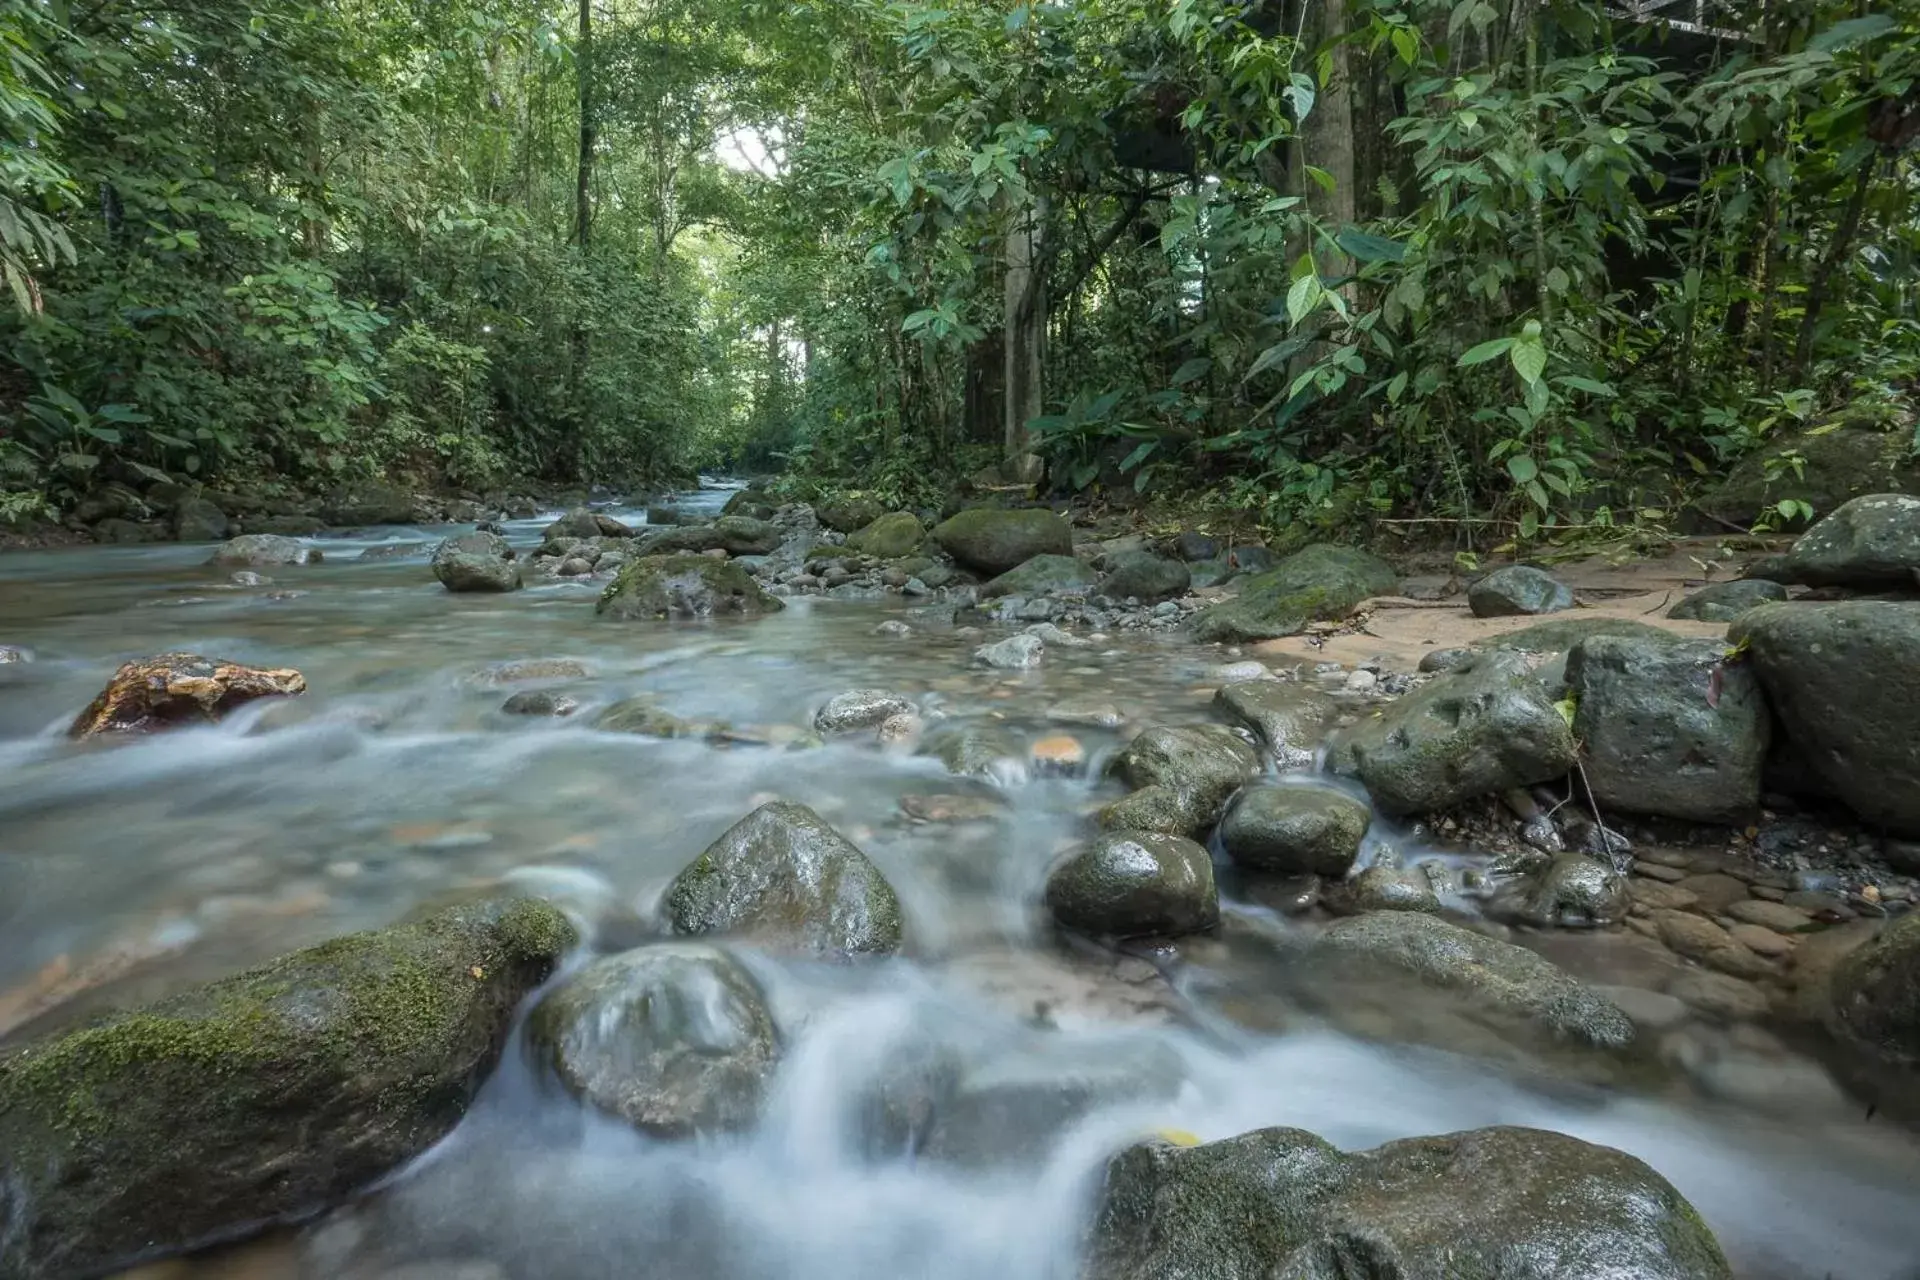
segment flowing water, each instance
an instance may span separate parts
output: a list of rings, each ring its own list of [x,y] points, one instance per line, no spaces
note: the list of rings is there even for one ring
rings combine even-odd
[[[592,583],[546,583],[506,597],[449,596],[430,578],[425,555],[444,530],[389,529],[324,539],[325,564],[269,570],[274,582],[236,587],[193,546],[77,548],[0,557],[0,642],[31,647],[36,662],[0,665],[0,1033],[42,1030],[104,1005],[143,1000],[503,879],[567,904],[605,950],[652,936],[652,902],[676,872],[727,826],[775,795],[808,804],[862,846],[900,891],[910,955],[878,965],[820,966],[750,954],[788,1041],[771,1106],[751,1137],[674,1145],[584,1112],[540,1076],[517,1040],[460,1130],[381,1193],[320,1223],[284,1251],[306,1277],[380,1275],[380,1268],[429,1260],[423,1275],[462,1275],[448,1259],[481,1260],[520,1280],[636,1275],[711,1280],[1063,1277],[1070,1275],[1094,1173],[1118,1144],[1162,1128],[1214,1139],[1270,1124],[1300,1125],[1347,1148],[1498,1123],[1546,1127],[1634,1152],[1665,1174],[1705,1213],[1744,1276],[1889,1280],[1920,1274],[1920,1142],[1841,1095],[1811,1059],[1779,1067],[1788,1086],[1714,1091],[1665,1079],[1599,1080],[1396,1044],[1392,1019],[1362,1041],[1286,1003],[1260,939],[1295,926],[1229,891],[1223,940],[1147,961],[1063,949],[1034,907],[1048,865],[1107,795],[1095,782],[1009,773],[993,785],[952,778],[936,760],[850,742],[813,750],[640,738],[499,713],[510,690],[554,687],[591,707],[644,692],[677,716],[735,725],[740,739],[791,739],[830,694],[878,685],[921,697],[932,712],[989,724],[1018,744],[1061,732],[1047,712],[1062,703],[1110,703],[1135,723],[1206,719],[1208,652],[1143,638],[1050,654],[1039,672],[970,671],[971,639],[907,604],[796,599],[784,613],[740,626],[664,627],[598,622]],[[69,745],[61,732],[119,661],[172,648],[303,671],[312,693],[294,703],[257,704],[220,726],[107,747]],[[957,1159],[872,1147],[862,1117],[874,1080],[932,1043],[962,1054],[1002,1095],[1082,1099],[1039,1124],[1018,1109],[983,1108]],[[506,663],[566,659],[578,673],[527,683]],[[1628,982],[1598,950],[1572,949],[1599,981]],[[1118,745],[1113,731],[1076,727],[1095,760]],[[167,1275],[232,1276],[217,1257]],[[911,638],[874,634],[886,616],[913,622]],[[509,528],[517,545],[536,544],[543,520]],[[1142,1075],[1171,1082],[1156,1091],[1108,1087]],[[727,491],[707,488],[683,503],[717,509]],[[1376,846],[1407,840],[1382,826]]]

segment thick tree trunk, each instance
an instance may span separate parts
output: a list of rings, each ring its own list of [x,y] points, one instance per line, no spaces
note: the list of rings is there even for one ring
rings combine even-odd
[[[592,0],[580,0],[576,66],[579,120],[574,239],[576,246],[584,256],[589,246],[591,223],[591,189],[593,162],[597,131],[594,109],[594,77],[592,39]]]
[[[1320,0],[1318,42],[1330,61],[1326,83],[1320,87],[1317,100],[1302,127],[1306,162],[1332,176],[1333,188],[1330,192],[1310,180],[1305,189],[1309,204],[1320,217],[1341,227],[1354,223],[1356,214],[1356,173],[1353,98],[1348,45],[1335,42],[1346,32],[1347,21],[1347,0]]]
[[[1005,289],[1004,458],[1003,468],[1009,480],[1033,484],[1040,479],[1042,463],[1035,451],[1031,422],[1045,411],[1044,365],[1047,312],[1043,254],[1044,200],[1037,200],[1034,206],[1018,215],[1007,236]]]

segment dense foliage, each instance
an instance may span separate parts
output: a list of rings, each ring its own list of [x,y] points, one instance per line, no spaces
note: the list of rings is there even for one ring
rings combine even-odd
[[[650,485],[707,463],[787,468],[803,481],[926,500],[983,464],[1063,490],[1201,492],[1266,524],[1408,514],[1530,538],[1675,510],[1688,492],[1758,450],[1793,469],[1792,432],[1845,419],[1911,435],[1920,343],[1913,145],[1920,136],[1920,5],[1821,2],[1687,7],[1705,25],[1611,19],[1589,0],[1268,1],[744,0],[4,0],[0,244],[11,374],[0,388],[0,516],[71,501],[107,474],[278,477],[303,484],[382,473],[479,490],[522,479]]]

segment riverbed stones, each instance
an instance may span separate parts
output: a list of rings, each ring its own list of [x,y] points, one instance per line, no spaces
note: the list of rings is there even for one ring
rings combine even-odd
[[[1810,586],[1883,590],[1894,587],[1912,592],[1920,582],[1920,497],[1889,492],[1854,498],[1820,520],[1795,542],[1788,555],[1786,568],[1794,581]]]
[[[1305,768],[1312,765],[1320,742],[1338,712],[1335,702],[1325,692],[1298,684],[1262,678],[1225,682],[1212,699],[1215,710],[1251,729],[1283,769]]]
[[[1245,789],[1219,826],[1221,842],[1228,856],[1241,868],[1266,872],[1344,877],[1354,865],[1370,821],[1370,812],[1363,803],[1330,788],[1268,785]]]
[[[1347,1155],[1305,1130],[1272,1128],[1194,1147],[1153,1139],[1123,1150],[1107,1164],[1081,1280],[1472,1280],[1593,1280],[1604,1275],[1647,1280],[1732,1280],[1730,1266],[1700,1216],[1663,1177],[1634,1157],[1554,1132],[1505,1127],[1395,1142],[1367,1152]]]
[[[1831,1004],[1830,1025],[1837,1035],[1891,1061],[1909,1066],[1920,1065],[1920,914],[1910,914],[1886,926],[1878,936],[1842,959],[1834,970],[1830,985]]]
[[[1565,677],[1578,705],[1573,732],[1585,747],[1584,775],[1602,809],[1704,822],[1736,822],[1759,809],[1762,774],[1771,740],[1772,714],[1750,665],[1725,662],[1725,643],[1709,640],[1656,643],[1604,635],[1580,642],[1569,655]]]
[[[995,575],[1004,573],[1039,555],[1071,556],[1073,550],[1071,530],[1066,521],[1052,511],[1041,508],[996,509],[979,508],[958,513],[935,527],[931,536],[954,560],[982,574]]]
[[[529,1041],[566,1087],[578,1097],[656,1137],[680,1138],[745,1130],[757,1120],[764,1091],[778,1061],[780,1043],[774,1020],[752,975],[724,949],[700,942],[657,944],[598,960],[579,971],[542,1001],[528,1021]]]
[[[1134,789],[1133,793],[1103,810],[1099,821],[1106,830],[1136,829],[1191,836],[1205,832],[1218,820],[1231,795],[1261,770],[1259,753],[1232,731],[1217,724],[1186,727],[1155,727],[1142,732],[1116,757],[1110,770]]]
[[[1521,1024],[1559,1039],[1601,1048],[1618,1049],[1632,1042],[1633,1023],[1612,1003],[1536,953],[1451,924],[1428,912],[1378,911],[1335,922],[1309,946],[1305,957],[1312,972],[1377,979],[1406,980],[1461,995],[1470,1011]]]
[[[322,552],[294,538],[270,534],[247,534],[230,540],[215,550],[208,563],[216,566],[257,568],[312,564],[322,561]]]
[[[494,533],[474,531],[446,539],[432,552],[431,565],[435,578],[451,593],[503,593],[519,590],[523,585],[522,573],[512,550],[504,538]]]
[[[893,953],[901,946],[902,928],[898,901],[892,887],[864,853],[807,807],[777,800],[759,808],[728,830],[673,880],[664,904],[674,932],[686,936],[728,935],[746,937],[805,953],[846,958]]]
[[[926,532],[918,517],[910,512],[901,511],[881,515],[848,536],[846,545],[854,551],[883,560],[899,559],[914,554],[924,544]]]
[[[814,508],[821,524],[843,534],[849,534],[867,527],[887,514],[885,506],[875,499],[868,497],[846,497],[820,503]]]
[[[1091,566],[1069,555],[1046,554],[1034,557],[992,579],[981,587],[980,596],[984,599],[1015,597],[1027,599],[1053,594],[1090,594],[1098,588],[1099,578]]]
[[[1297,634],[1313,621],[1343,621],[1364,599],[1393,592],[1399,578],[1388,564],[1361,550],[1317,543],[1291,555],[1246,582],[1237,598],[1207,610],[1197,618],[1193,633],[1199,641],[1229,643],[1271,640]]]
[[[1557,779],[1567,773],[1578,757],[1572,730],[1522,655],[1496,651],[1479,656],[1469,668],[1443,676],[1386,707],[1376,718],[1339,734],[1333,750],[1334,767],[1359,777],[1381,809],[1396,815],[1412,815],[1447,808],[1467,800]]]
[[[1107,831],[1070,855],[1049,874],[1045,898],[1054,919],[1069,930],[1105,937],[1178,936],[1211,928],[1218,920],[1218,899],[1210,856],[1204,847],[1184,837],[1148,831]]]
[[[1040,637],[1025,632],[999,641],[978,647],[973,654],[974,665],[1001,670],[1028,670],[1040,665],[1045,647]]]
[[[1574,607],[1574,596],[1570,589],[1549,573],[1531,566],[1511,565],[1491,572],[1472,584],[1468,591],[1469,608],[1476,618],[1488,618],[1537,615],[1561,612]]]
[[[68,729],[68,736],[76,740],[111,734],[141,734],[218,722],[239,708],[260,698],[297,696],[306,692],[306,680],[297,670],[255,668],[226,660],[187,653],[167,653],[122,664],[100,694],[77,716]]]
[[[699,555],[680,555],[640,558],[627,563],[604,592],[596,609],[600,616],[620,621],[684,619],[705,619],[724,616],[755,617],[784,609],[782,601],[764,591],[748,570],[732,562]]]
[[[1785,601],[1788,597],[1787,588],[1779,583],[1758,579],[1740,579],[1707,586],[1672,607],[1667,616],[1675,620],[1714,622],[1730,622],[1752,609],[1764,604]]]
[[[550,690],[524,690],[510,696],[501,706],[501,713],[518,717],[537,718],[564,718],[573,715],[579,708],[578,700],[568,695]]]
[[[1920,604],[1879,601],[1854,601],[1828,604],[1778,603],[1748,613],[1735,623],[1729,637],[1743,647],[1790,742],[1818,780],[1857,814],[1902,836],[1920,835],[1920,703]]]
[[[1191,575],[1186,564],[1176,560],[1165,559],[1143,551],[1118,553],[1108,559],[1106,574],[1100,585],[1100,593],[1116,600],[1136,598],[1147,604],[1176,598],[1185,594],[1190,587]]]
[[[1375,912],[1413,912],[1438,915],[1444,907],[1431,879],[1422,869],[1377,861],[1345,881],[1330,886],[1323,897],[1328,909],[1342,915],[1361,916]]]
[[[813,720],[814,728],[823,735],[845,734],[875,728],[892,717],[911,714],[916,710],[914,702],[905,696],[883,689],[856,689],[834,696],[816,712]]]
[[[1495,898],[1494,911],[1501,916],[1543,928],[1581,928],[1614,924],[1626,917],[1630,904],[1629,881],[1604,862],[1581,854],[1565,854],[1553,859],[1541,872]]]
[[[340,1202],[426,1150],[453,1128],[497,1058],[520,999],[546,979],[576,936],[560,911],[540,901],[468,904],[396,928],[344,937],[174,998],[27,1045],[0,1061],[0,1275],[33,1280],[111,1272],[143,1258],[249,1233],[275,1221],[308,1216]]]

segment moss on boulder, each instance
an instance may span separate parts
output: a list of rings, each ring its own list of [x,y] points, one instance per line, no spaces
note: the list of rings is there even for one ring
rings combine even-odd
[[[625,565],[603,594],[596,610],[601,616],[619,620],[662,620],[672,618],[702,618],[724,615],[755,616],[778,611],[785,606],[775,597],[768,595],[743,566],[700,554],[640,558]]]
[[[519,1000],[547,977],[576,936],[562,913],[544,902],[521,900],[465,905],[389,929],[343,937],[183,995],[36,1042],[0,1059],[0,1254],[0,1275],[25,1280],[98,1273],[322,1211],[418,1155],[453,1129],[496,1060]]]
[[[1073,548],[1070,525],[1056,513],[1043,508],[998,509],[980,508],[959,512],[932,530],[934,540],[959,563],[990,576],[1004,573],[1039,555],[1071,556]]]
[[[1315,544],[1289,556],[1270,570],[1248,580],[1237,598],[1209,609],[1195,621],[1194,638],[1204,642],[1255,642],[1299,634],[1310,622],[1344,620],[1364,599],[1393,592],[1399,581],[1392,567],[1365,551],[1328,544]]]
[[[885,560],[904,558],[919,550],[926,538],[926,532],[918,517],[910,512],[901,511],[880,516],[848,537],[847,546],[857,552]]]

